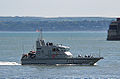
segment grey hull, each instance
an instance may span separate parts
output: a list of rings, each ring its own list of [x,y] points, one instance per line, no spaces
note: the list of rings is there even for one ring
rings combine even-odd
[[[45,64],[49,65],[60,64],[73,64],[86,65],[94,65],[98,60],[103,59],[102,57],[98,57],[96,58],[53,58],[55,59],[51,58],[47,58],[33,59],[21,59],[21,63],[22,65],[33,64]]]

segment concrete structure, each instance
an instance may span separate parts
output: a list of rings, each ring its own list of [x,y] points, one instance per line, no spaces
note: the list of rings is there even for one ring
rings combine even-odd
[[[108,34],[107,39],[108,40],[120,40],[120,18],[117,18],[117,21],[112,21],[110,25],[109,26]]]

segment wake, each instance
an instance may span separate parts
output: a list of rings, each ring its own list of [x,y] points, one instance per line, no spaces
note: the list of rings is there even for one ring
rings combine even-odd
[[[1,62],[0,60],[0,65],[21,65],[21,64],[14,62]]]

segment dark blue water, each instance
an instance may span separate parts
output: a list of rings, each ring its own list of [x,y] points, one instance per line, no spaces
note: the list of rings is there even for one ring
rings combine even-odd
[[[105,32],[100,31],[100,32],[83,31],[81,32],[45,32],[44,31],[43,36],[46,41],[62,44],[68,46],[71,48],[70,52],[75,56],[77,56],[77,54],[81,54],[83,55],[87,54],[91,54],[98,57],[99,51],[99,49],[102,57],[103,55],[104,59],[97,62],[97,65],[93,66],[82,66],[74,65],[70,66],[56,65],[26,65],[22,66],[20,63],[20,59],[22,54],[26,52],[27,52],[35,47],[35,42],[37,38],[39,35],[39,33],[33,32],[0,32],[0,79],[120,79],[120,41],[106,41],[107,33]]]

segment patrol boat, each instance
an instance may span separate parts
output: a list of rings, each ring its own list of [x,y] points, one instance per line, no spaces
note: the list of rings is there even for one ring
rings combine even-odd
[[[86,65],[93,65],[98,61],[101,59],[103,59],[103,57],[99,57],[101,56],[97,57],[89,56],[84,56],[84,57],[80,55],[77,56],[79,57],[73,57],[73,55],[69,52],[70,48],[68,46],[64,46],[61,44],[54,45],[54,44],[49,42],[45,43],[45,42],[42,38],[42,31],[40,34],[41,36],[39,36],[36,42],[36,51],[30,51],[29,53],[25,54],[22,55],[21,62],[22,65],[31,64],[45,64],[49,65],[62,64],[71,64]]]

